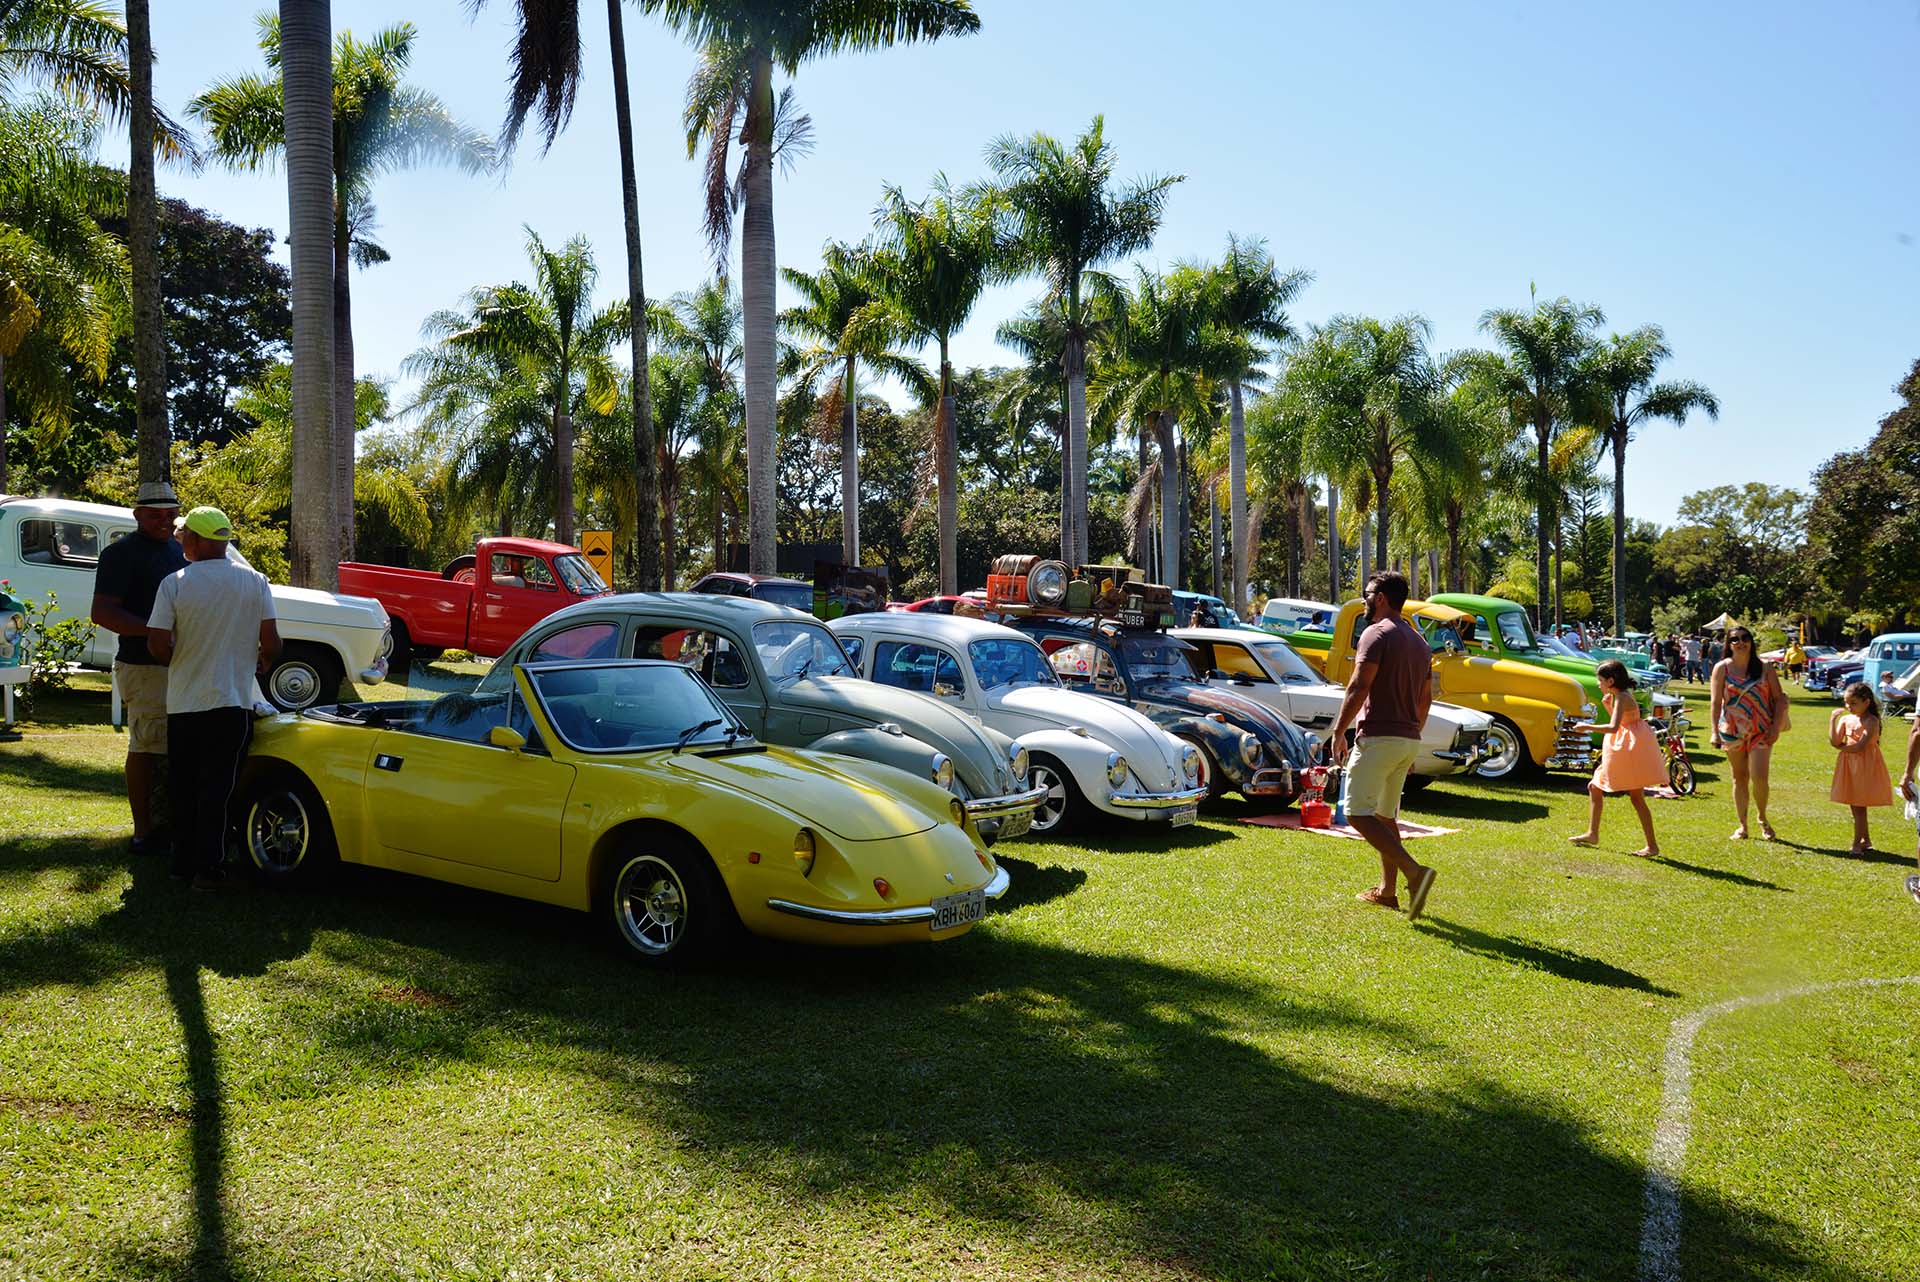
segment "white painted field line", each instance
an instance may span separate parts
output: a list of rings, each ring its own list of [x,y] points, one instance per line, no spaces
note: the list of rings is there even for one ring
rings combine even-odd
[[[1691,1100],[1691,1050],[1702,1027],[1714,1016],[1840,990],[1901,985],[1920,985],[1920,975],[1861,979],[1798,986],[1719,1002],[1675,1020],[1665,1052],[1662,1103],[1649,1158],[1640,1251],[1639,1277],[1645,1282],[1678,1282],[1681,1217],[1678,1183],[1690,1138]]]

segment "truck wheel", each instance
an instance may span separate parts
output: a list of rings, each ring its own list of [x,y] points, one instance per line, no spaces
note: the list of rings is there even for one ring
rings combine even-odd
[[[443,569],[442,578],[471,584],[476,581],[476,558],[472,553],[453,558]]]
[[[1524,736],[1516,725],[1504,717],[1495,716],[1487,738],[1488,752],[1475,771],[1479,778],[1493,780],[1522,776],[1533,772],[1534,764]]]
[[[1177,735],[1182,741],[1196,748],[1200,757],[1200,774],[1198,782],[1207,789],[1205,800],[1215,801],[1224,796],[1228,788],[1228,781],[1220,770],[1217,762],[1210,751],[1197,737],[1188,735]]]
[[[1069,771],[1058,761],[1045,756],[1031,759],[1028,780],[1029,787],[1046,787],[1047,793],[1034,813],[1030,829],[1031,835],[1052,839],[1068,835],[1080,827],[1086,818],[1089,807]]]
[[[280,658],[262,681],[264,691],[270,701],[282,711],[294,712],[335,699],[344,675],[339,660],[329,648],[309,643],[297,642],[285,645]]]
[[[391,620],[390,627],[392,641],[388,659],[388,674],[404,684],[411,669],[414,658],[410,635],[404,622],[396,618]]]

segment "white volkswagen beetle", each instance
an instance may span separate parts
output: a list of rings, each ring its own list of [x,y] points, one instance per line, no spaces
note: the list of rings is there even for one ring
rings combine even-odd
[[[915,690],[949,702],[1027,748],[1030,784],[1049,790],[1032,820],[1031,832],[1057,837],[1101,813],[1135,821],[1162,821],[1178,826],[1192,823],[1205,793],[1198,752],[1128,706],[1066,689],[1038,644],[1015,629],[973,618],[917,612],[890,612],[845,616],[829,623],[861,676],[878,683]]]
[[[1302,728],[1326,736],[1338,714],[1345,688],[1325,682],[1283,639],[1243,629],[1176,628],[1170,633],[1198,649],[1194,664],[1215,683],[1226,685],[1280,713]],[[1437,777],[1469,773],[1484,755],[1492,718],[1459,705],[1433,703],[1421,737],[1422,751],[1409,772],[1409,782],[1416,791]]]

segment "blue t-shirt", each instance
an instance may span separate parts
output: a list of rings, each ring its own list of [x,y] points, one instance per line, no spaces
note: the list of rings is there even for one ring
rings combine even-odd
[[[163,541],[152,540],[134,530],[101,550],[96,569],[95,594],[118,598],[123,608],[144,621],[149,618],[161,581],[188,565],[181,544],[171,536]],[[121,635],[116,658],[126,663],[147,665],[158,662],[148,652],[145,635]]]

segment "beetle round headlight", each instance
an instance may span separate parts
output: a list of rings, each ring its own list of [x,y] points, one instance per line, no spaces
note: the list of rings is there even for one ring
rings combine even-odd
[[[1110,753],[1107,762],[1107,777],[1111,786],[1116,789],[1121,788],[1125,783],[1128,776],[1128,765],[1124,757],[1116,753]]]
[[[1028,599],[1040,605],[1056,606],[1065,601],[1070,572],[1065,563],[1055,560],[1038,562],[1027,574]]]
[[[1262,753],[1260,741],[1250,733],[1242,736],[1240,748],[1242,760],[1249,767],[1257,767],[1261,760]]]
[[[1182,763],[1183,773],[1190,783],[1199,780],[1202,765],[1200,751],[1190,744],[1184,746],[1182,754]]]
[[[1026,747],[1014,742],[1009,751],[1009,766],[1016,782],[1022,784],[1026,780],[1029,768],[1029,757]]]
[[[967,813],[963,804],[958,798],[950,799],[950,815],[954,824],[963,828],[966,826]]]
[[[952,761],[945,754],[935,753],[930,770],[930,779],[943,789],[951,789],[954,773]]]
[[[815,836],[809,828],[803,827],[796,831],[793,847],[793,856],[797,865],[803,876],[809,874],[814,862],[816,847]]]

